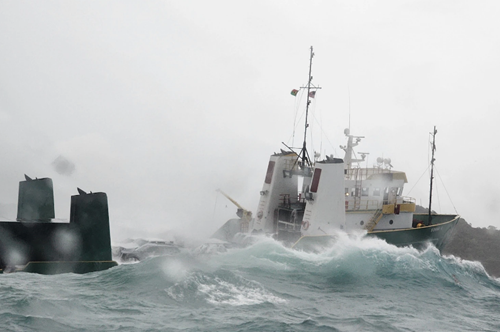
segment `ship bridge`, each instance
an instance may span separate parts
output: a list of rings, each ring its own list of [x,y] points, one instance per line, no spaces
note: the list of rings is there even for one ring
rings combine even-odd
[[[345,169],[345,180],[355,180],[359,181],[372,180],[376,181],[381,180],[385,181],[400,180],[404,183],[408,183],[405,172],[391,170],[386,168],[375,167],[371,168],[356,168]]]

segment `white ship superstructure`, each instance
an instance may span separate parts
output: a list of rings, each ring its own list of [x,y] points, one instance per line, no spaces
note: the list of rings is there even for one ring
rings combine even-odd
[[[346,128],[347,144],[344,148],[345,154],[345,193],[346,230],[365,230],[369,231],[393,229],[401,229],[414,227],[413,216],[416,207],[414,198],[402,196],[404,185],[408,181],[404,172],[392,170],[391,159],[377,158],[377,166],[361,168],[360,163],[364,162],[366,153],[361,153],[361,159],[356,159],[354,149],[363,137],[350,135],[350,131]]]
[[[407,181],[405,172],[393,171],[389,160],[379,160],[378,165],[370,168],[363,168],[359,165],[365,158],[355,159],[353,146],[357,145],[362,137],[351,136],[346,128],[347,143],[344,160],[330,157],[316,163],[311,167],[304,166],[298,154],[284,151],[271,156],[266,174],[256,215],[251,230],[277,234],[278,238],[293,240],[301,236],[332,234],[338,230],[350,232],[360,230],[369,231],[403,229],[415,227],[413,220],[416,205],[414,199],[402,196],[404,185]]]

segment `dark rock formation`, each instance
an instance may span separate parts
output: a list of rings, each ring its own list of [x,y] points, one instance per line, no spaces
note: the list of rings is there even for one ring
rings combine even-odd
[[[453,231],[448,242],[442,251],[442,255],[453,255],[460,258],[472,261],[480,261],[486,270],[491,276],[500,277],[500,231],[492,226],[485,228],[475,228],[461,218]]]

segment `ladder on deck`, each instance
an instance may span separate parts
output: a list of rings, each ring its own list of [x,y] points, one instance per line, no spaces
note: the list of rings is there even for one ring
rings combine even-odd
[[[377,209],[373,215],[372,216],[370,220],[367,224],[365,228],[368,232],[374,231],[373,230],[381,219],[383,215],[383,213],[382,209]]]
[[[356,168],[354,173],[355,181],[354,201],[354,205],[353,209],[355,210],[359,210],[360,209],[361,195],[362,187],[362,183],[360,172],[360,167]]]

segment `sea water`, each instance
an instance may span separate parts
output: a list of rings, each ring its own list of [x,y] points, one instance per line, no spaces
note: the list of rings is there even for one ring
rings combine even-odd
[[[331,247],[317,253],[307,253],[290,249],[271,239],[261,238],[247,248],[234,248],[221,253],[205,254],[186,248],[176,255],[151,258],[135,264],[122,264],[109,270],[81,275],[74,274],[46,275],[19,273],[0,275],[0,291],[2,302],[0,309],[0,330],[5,331],[419,331],[500,331],[500,280],[490,277],[479,263],[461,260],[454,257],[443,257],[433,246],[421,252],[411,248],[397,248],[377,239],[340,239]]]

